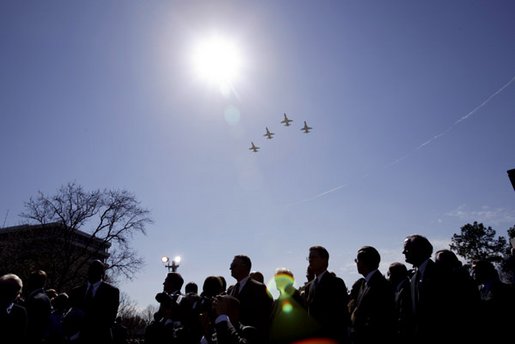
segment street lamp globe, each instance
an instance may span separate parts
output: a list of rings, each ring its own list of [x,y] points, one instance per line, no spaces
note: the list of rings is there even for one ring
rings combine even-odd
[[[175,256],[175,257],[170,263],[170,258],[166,256],[162,256],[161,260],[165,267],[166,268],[168,269],[168,272],[173,271],[171,272],[176,272],[179,266],[181,261],[181,257],[179,256]]]

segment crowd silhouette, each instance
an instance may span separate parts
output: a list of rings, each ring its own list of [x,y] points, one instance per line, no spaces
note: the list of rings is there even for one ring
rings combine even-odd
[[[252,270],[251,258],[245,255],[235,255],[230,265],[230,270],[235,282],[228,287],[224,278],[218,275],[206,276],[200,292],[196,283],[190,282],[185,285],[185,293],[180,292],[185,282],[179,272],[169,272],[163,283],[163,291],[154,296],[159,307],[145,328],[144,335],[136,342],[148,344],[315,344],[430,343],[454,343],[500,342],[512,336],[511,327],[515,322],[515,288],[512,282],[503,282],[494,264],[488,260],[474,260],[470,266],[464,266],[451,250],[433,251],[433,246],[425,236],[415,234],[405,237],[402,251],[406,262],[392,262],[384,274],[379,269],[381,257],[377,249],[371,246],[363,246],[357,250],[355,260],[356,270],[362,277],[354,281],[349,289],[343,280],[329,269],[329,252],[322,246],[309,247],[305,283],[297,289],[293,273],[286,267],[277,268],[273,276],[279,295],[275,300],[264,282],[263,273]],[[106,266],[99,259],[90,263],[84,283],[68,291],[57,291],[46,287],[47,273],[42,270],[33,271],[25,282],[14,273],[0,275],[0,343],[38,343],[59,344],[128,343],[137,339],[130,339],[118,313],[120,302],[120,290],[104,280]]]

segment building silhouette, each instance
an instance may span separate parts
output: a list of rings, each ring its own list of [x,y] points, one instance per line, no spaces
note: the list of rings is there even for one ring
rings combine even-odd
[[[7,273],[15,273],[23,279],[27,277],[31,271],[42,269],[48,273],[47,286],[62,291],[80,283],[83,279],[90,261],[94,259],[98,259],[105,262],[109,255],[108,250],[111,244],[93,235],[76,229],[70,228],[58,222],[33,225],[23,225],[1,228],[0,233],[0,275]]]

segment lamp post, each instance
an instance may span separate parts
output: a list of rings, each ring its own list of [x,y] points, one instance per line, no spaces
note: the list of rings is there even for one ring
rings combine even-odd
[[[168,270],[168,272],[176,272],[180,264],[181,258],[180,256],[176,256],[170,263],[170,258],[166,256],[163,256],[161,259],[164,265]]]

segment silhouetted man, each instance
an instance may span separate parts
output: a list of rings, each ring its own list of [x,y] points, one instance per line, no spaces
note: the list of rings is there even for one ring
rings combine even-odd
[[[405,257],[405,261],[413,265],[415,272],[410,280],[411,284],[412,308],[414,316],[414,340],[418,343],[432,343],[444,341],[448,338],[444,328],[448,325],[443,320],[444,310],[444,282],[441,274],[435,263],[431,258],[433,251],[433,246],[426,237],[418,234],[414,234],[406,237],[404,241],[404,248],[402,252]]]
[[[72,307],[80,309],[83,313],[83,320],[80,329],[80,343],[86,344],[99,343],[112,343],[113,338],[112,333],[112,329],[117,315],[119,304],[119,289],[104,281],[105,269],[105,265],[99,260],[94,260],[89,266],[86,283],[73,289],[70,293],[70,298]]]
[[[380,258],[380,254],[374,247],[368,246],[364,246],[359,249],[355,260],[358,272],[363,276],[365,280],[359,291],[355,305],[351,315],[351,334],[352,342],[356,344],[373,344],[381,342],[389,343],[393,341],[395,328],[394,307],[394,293],[390,284],[379,270]]]
[[[306,285],[305,296],[307,300],[309,316],[316,320],[320,326],[320,336],[338,341],[338,343],[348,343],[348,337],[349,315],[347,307],[349,297],[347,292],[347,288],[343,280],[327,270],[329,262],[329,253],[323,246],[312,246],[309,250],[309,256],[308,258],[310,269],[316,277]]]
[[[269,321],[271,314],[273,303],[273,299],[264,284],[250,278],[251,266],[251,261],[249,257],[244,255],[236,255],[230,265],[231,275],[236,279],[237,283],[226,292],[240,301],[240,320],[242,324],[255,327],[259,333],[260,343],[265,343],[268,337],[269,325]]]
[[[50,299],[44,289],[47,278],[46,272],[42,270],[32,271],[29,277],[27,283],[25,303],[25,307],[27,311],[28,319],[28,343],[41,344],[48,334],[50,329],[50,316],[52,307]]]
[[[1,342],[7,344],[26,343],[27,320],[27,314],[24,307],[16,303],[23,286],[22,280],[16,274],[7,274],[0,276],[0,334]]]

